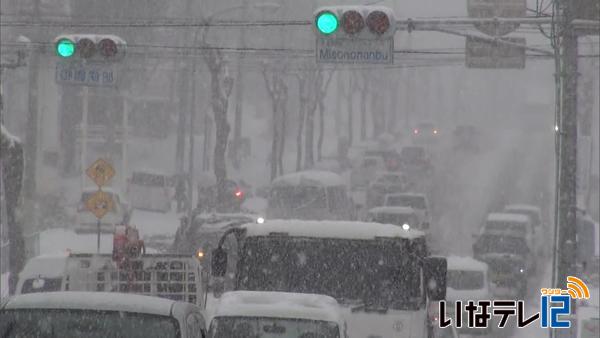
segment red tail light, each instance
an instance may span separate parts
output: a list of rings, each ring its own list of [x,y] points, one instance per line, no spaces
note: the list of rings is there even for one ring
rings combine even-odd
[[[240,190],[236,190],[234,194],[236,196],[234,197],[241,198],[243,197],[243,192]]]

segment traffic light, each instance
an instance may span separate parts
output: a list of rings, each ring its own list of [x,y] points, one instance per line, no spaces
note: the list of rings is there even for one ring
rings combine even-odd
[[[318,35],[323,37],[340,38],[367,39],[379,39],[392,38],[396,29],[396,21],[393,12],[390,8],[378,6],[328,6],[317,9],[314,15],[315,19],[314,24],[315,29]]]
[[[116,36],[112,35],[81,34],[77,35],[62,35],[57,37],[54,41],[55,51],[57,56],[63,59],[92,61],[99,62],[115,62],[123,59],[126,53],[126,44],[124,40]]]

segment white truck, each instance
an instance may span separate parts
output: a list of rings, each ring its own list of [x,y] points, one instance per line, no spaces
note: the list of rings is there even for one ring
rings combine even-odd
[[[445,298],[446,258],[429,256],[424,233],[413,229],[406,230],[395,225],[363,222],[328,221],[272,220],[267,219],[263,224],[251,223],[228,230],[220,240],[219,246],[212,253],[211,272],[215,278],[223,278],[228,272],[235,275],[234,290],[267,291],[328,295],[336,299],[348,324],[348,337],[391,337],[424,338],[433,333],[433,327],[427,315],[429,302]],[[237,242],[236,252],[223,246],[229,237]],[[233,258],[235,253],[237,256],[237,264],[228,264],[228,257]]]
[[[188,255],[154,254],[146,254],[130,260],[126,266],[120,266],[114,262],[111,254],[76,254],[68,253],[63,255],[41,256],[30,259],[19,276],[16,293],[21,294],[57,291],[91,291],[132,293],[165,298],[173,300],[189,302],[203,308],[205,308],[207,275],[196,258]]]

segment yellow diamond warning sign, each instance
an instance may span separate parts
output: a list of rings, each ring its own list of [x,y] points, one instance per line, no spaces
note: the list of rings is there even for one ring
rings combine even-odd
[[[85,204],[86,208],[91,212],[99,219],[100,219],[113,209],[114,205],[111,196],[107,193],[100,190],[95,193],[89,198],[87,200]]]
[[[112,167],[110,163],[103,159],[97,159],[86,171],[87,176],[89,177],[100,187],[104,185],[115,175],[115,171],[113,167]]]

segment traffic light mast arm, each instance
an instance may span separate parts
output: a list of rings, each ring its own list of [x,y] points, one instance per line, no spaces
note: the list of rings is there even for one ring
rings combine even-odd
[[[539,53],[550,56],[554,56],[554,52],[540,48],[530,47],[529,46],[513,42],[507,40],[502,38],[497,38],[486,36],[479,34],[472,34],[455,31],[439,28],[441,29],[431,29],[434,31],[454,35],[473,38],[487,42],[518,47],[522,48]]]

